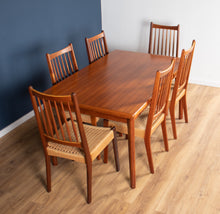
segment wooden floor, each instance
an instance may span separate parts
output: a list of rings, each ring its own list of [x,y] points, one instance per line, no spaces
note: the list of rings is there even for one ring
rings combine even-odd
[[[162,132],[160,128],[152,135],[152,146],[155,169],[155,175],[150,174],[143,140],[136,138],[136,189],[130,189],[129,180],[129,172],[127,140],[123,137],[119,137],[119,150],[121,169],[119,173],[115,171],[112,148],[109,153],[109,164],[103,164],[102,160],[93,162],[93,201],[89,206],[86,202],[86,172],[85,165],[66,160],[58,159],[58,166],[52,166],[52,193],[47,193],[45,186],[45,168],[44,155],[35,120],[31,119],[1,139],[0,148],[0,213],[72,213],[78,213],[131,214],[154,213],[161,214],[166,213],[173,214],[214,214],[220,213],[220,88],[215,88],[190,84],[188,92],[188,103],[189,123],[185,124],[183,120],[177,121],[178,140],[173,140],[169,115],[167,122],[170,151],[165,153],[162,137]]]

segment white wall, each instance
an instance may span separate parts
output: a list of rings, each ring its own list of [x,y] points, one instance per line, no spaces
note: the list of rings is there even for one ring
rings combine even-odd
[[[160,24],[175,25],[180,24],[180,44],[179,55],[183,48],[188,49],[191,45],[192,40],[196,39],[196,45],[190,77],[190,82],[206,85],[220,87],[220,11],[220,0],[186,0],[182,1],[178,0],[156,0],[152,1],[142,0],[101,0],[102,8],[102,27],[106,34],[108,46],[110,50],[119,49],[146,52],[148,51],[148,44],[150,24],[151,21]]]

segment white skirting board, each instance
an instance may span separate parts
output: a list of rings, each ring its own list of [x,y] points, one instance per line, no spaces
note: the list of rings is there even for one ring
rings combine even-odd
[[[5,128],[0,131],[0,138],[2,137],[17,127],[26,121],[34,116],[34,112],[32,109],[32,111],[25,115],[20,118],[11,124],[9,125]]]
[[[213,87],[220,87],[220,81],[215,81],[209,82],[211,81],[201,80],[189,79],[189,83],[201,85]]]

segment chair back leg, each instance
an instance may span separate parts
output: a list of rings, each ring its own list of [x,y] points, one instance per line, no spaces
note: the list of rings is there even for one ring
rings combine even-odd
[[[114,138],[112,142],[113,142],[113,146],[115,161],[116,167],[116,171],[119,171],[120,169],[119,159],[118,150],[117,140],[116,131],[115,127],[113,128],[114,134]]]
[[[51,170],[50,159],[50,155],[49,157],[46,153],[45,157],[46,167],[47,183],[47,191],[50,192],[51,192]]]
[[[151,147],[151,139],[149,134],[149,137],[145,137],[145,146],[147,154],[149,164],[150,170],[150,171],[153,175],[154,171],[154,169],[152,156]]]
[[[186,93],[185,96],[183,98],[183,107],[185,119],[185,122],[188,123],[188,117],[187,106]]]
[[[167,136],[166,121],[166,117],[163,122],[161,124],[163,136],[165,148],[166,151],[169,151],[169,148]]]

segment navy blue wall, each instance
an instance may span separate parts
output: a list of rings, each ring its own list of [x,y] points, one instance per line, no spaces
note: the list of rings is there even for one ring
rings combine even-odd
[[[79,68],[80,69],[87,65],[88,61],[84,38],[95,35],[101,31],[101,4],[100,0],[41,0],[34,1],[28,0],[21,0],[17,1],[11,0],[5,0],[0,2],[0,95],[0,130],[32,110],[30,99],[28,92],[28,86],[32,85],[37,89],[41,91],[51,86],[50,78],[46,60],[45,54],[54,52],[65,47],[71,42],[73,45]]]

